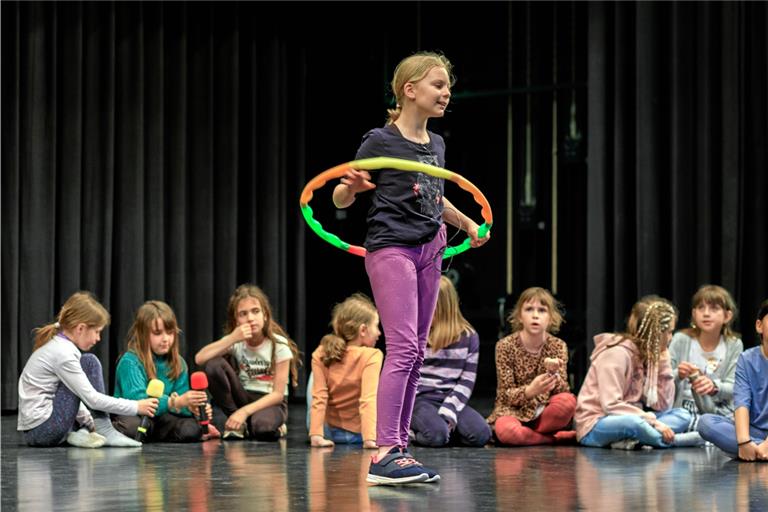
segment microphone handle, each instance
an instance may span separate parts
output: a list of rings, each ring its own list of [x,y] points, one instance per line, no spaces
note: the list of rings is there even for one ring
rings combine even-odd
[[[151,419],[147,416],[142,416],[141,421],[137,429],[135,440],[143,443],[147,436],[147,431],[151,423]]]
[[[203,435],[208,434],[208,429],[209,419],[206,413],[206,405],[202,405],[198,407],[198,420],[201,427]]]

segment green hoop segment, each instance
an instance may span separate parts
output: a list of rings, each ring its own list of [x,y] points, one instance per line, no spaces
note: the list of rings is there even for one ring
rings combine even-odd
[[[309,204],[313,196],[314,191],[324,186],[328,180],[342,178],[349,169],[363,170],[394,169],[405,171],[419,172],[456,183],[459,187],[472,194],[474,199],[482,208],[481,212],[484,222],[478,229],[478,237],[483,238],[490,230],[493,223],[492,211],[486,198],[476,186],[458,174],[442,168],[414,161],[387,157],[375,157],[341,164],[325,171],[314,178],[305,186],[300,198],[300,203],[302,214],[309,227],[321,238],[332,245],[346,252],[360,256],[365,256],[366,251],[364,247],[353,245],[343,241],[336,235],[325,230],[320,222],[313,217],[313,211]],[[448,258],[459,254],[471,248],[471,240],[468,236],[461,244],[455,246],[447,247],[443,254],[443,258]]]

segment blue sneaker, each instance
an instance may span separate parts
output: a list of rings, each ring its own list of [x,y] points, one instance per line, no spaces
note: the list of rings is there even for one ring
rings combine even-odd
[[[405,484],[419,482],[426,482],[429,477],[422,466],[406,453],[402,452],[400,448],[396,446],[391,449],[388,453],[377,462],[372,460],[367,478],[367,482],[375,484],[385,484],[390,485]]]
[[[440,481],[440,475],[434,470],[423,465],[417,461],[415,459],[407,450],[403,450],[403,455],[409,458],[414,460],[414,461],[421,466],[422,471],[427,472],[428,478],[423,482],[428,483],[432,483]]]

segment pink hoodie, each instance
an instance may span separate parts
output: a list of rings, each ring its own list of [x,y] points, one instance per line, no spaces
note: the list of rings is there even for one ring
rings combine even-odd
[[[634,342],[615,333],[603,333],[594,337],[595,347],[591,356],[591,366],[579,393],[574,419],[576,427],[577,439],[581,440],[593,429],[598,420],[607,415],[640,415],[650,422],[655,419],[655,413],[643,411],[645,399],[643,392],[646,371],[641,361],[639,352]],[[658,400],[654,409],[658,411],[667,410],[674,401],[674,379],[668,352],[664,352],[658,364],[658,382],[657,386]]]

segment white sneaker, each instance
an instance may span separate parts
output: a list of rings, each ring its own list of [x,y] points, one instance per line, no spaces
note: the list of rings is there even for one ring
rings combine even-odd
[[[639,441],[634,439],[627,438],[614,442],[610,445],[612,449],[623,450],[631,451],[635,449]]]
[[[70,432],[67,437],[67,443],[75,447],[88,448],[98,448],[102,446],[106,443],[106,438],[103,436],[95,432],[90,432],[87,428],[83,428],[77,431]]]
[[[225,430],[222,439],[244,439],[246,432],[245,424],[243,424],[240,429],[236,430]]]

